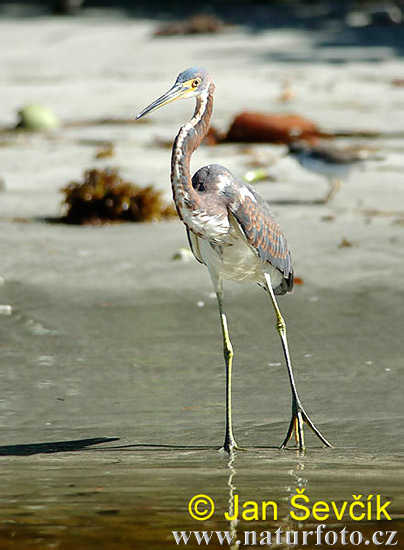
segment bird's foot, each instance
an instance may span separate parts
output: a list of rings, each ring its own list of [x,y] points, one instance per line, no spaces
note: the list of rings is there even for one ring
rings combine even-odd
[[[314,433],[326,447],[332,448],[332,446],[315,425],[304,410],[299,400],[298,399],[294,399],[292,407],[292,417],[286,437],[280,447],[282,449],[286,447],[293,434],[295,434],[296,445],[299,451],[305,451],[304,433],[303,428],[305,423],[309,426]]]
[[[225,441],[222,448],[226,453],[231,454],[235,451],[245,451],[246,449],[239,446],[233,437],[226,437]]]

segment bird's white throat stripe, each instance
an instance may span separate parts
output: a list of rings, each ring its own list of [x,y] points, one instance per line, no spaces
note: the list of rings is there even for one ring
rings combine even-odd
[[[183,160],[183,145],[190,131],[202,120],[207,107],[209,96],[209,89],[200,98],[197,109],[194,114],[191,120],[181,128],[176,139],[173,161],[172,185],[175,203],[177,204],[181,217],[183,221],[191,231],[200,236],[212,240],[216,240],[228,234],[230,227],[228,216],[221,214],[214,216],[210,215],[205,211],[196,207],[191,199],[189,189],[191,182],[189,181],[190,175],[187,171],[187,167]]]
[[[195,126],[198,121],[202,119],[202,116],[205,111],[208,99],[209,90],[208,89],[200,96],[201,98],[199,108],[194,114],[190,122],[191,126]]]
[[[175,170],[178,175],[179,173],[178,169],[182,153],[182,148],[184,140],[188,134],[191,129],[195,127],[197,123],[201,120],[203,114],[206,108],[208,97],[208,93],[206,93],[201,96],[200,104],[198,110],[194,114],[192,118],[189,122],[182,126],[178,135],[176,143],[175,160]]]
[[[189,132],[201,119],[206,107],[208,99],[208,91],[202,95],[198,110],[194,114],[191,120],[180,128],[176,141],[176,145],[174,155],[173,178],[172,182],[175,201],[178,205],[183,215],[185,207],[184,200],[188,200],[189,194],[185,187],[181,184],[182,176],[184,175],[181,171],[181,162],[183,143]]]

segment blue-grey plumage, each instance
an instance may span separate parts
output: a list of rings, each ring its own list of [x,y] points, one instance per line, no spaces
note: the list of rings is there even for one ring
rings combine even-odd
[[[190,170],[190,158],[208,131],[213,107],[214,82],[205,69],[190,68],[181,73],[171,88],[142,111],[137,119],[178,99],[193,97],[197,101],[192,119],[181,127],[174,141],[171,160],[171,182],[174,201],[179,215],[186,227],[190,244],[196,259],[207,266],[216,293],[221,323],[226,371],[226,428],[223,448],[229,452],[239,448],[233,435],[231,405],[231,380],[233,352],[223,306],[223,279],[258,283],[268,292],[277,318],[276,326],[281,339],[292,393],[292,416],[288,431],[281,447],[286,447],[294,431],[299,450],[304,448],[303,422],[307,424],[326,446],[331,446],[304,411],[296,390],[286,335],[286,326],[276,301],[275,294],[285,294],[293,289],[293,272],[288,244],[281,228],[276,221],[267,203],[252,186],[237,179],[225,168],[219,165],[211,165],[201,168],[191,179]]]
[[[290,253],[286,238],[267,202],[256,191],[252,186],[234,177],[225,167],[215,164],[202,167],[192,178],[192,187],[202,196],[205,209],[210,201],[215,206],[219,199],[226,208],[229,228],[228,233],[212,244],[213,253],[206,261],[200,251],[200,238],[187,229],[189,241],[193,252],[198,261],[206,264],[213,263],[212,256],[217,255],[216,267],[224,278],[240,281],[249,281],[264,285],[264,272],[270,275],[275,294],[285,294],[293,289],[293,272]]]

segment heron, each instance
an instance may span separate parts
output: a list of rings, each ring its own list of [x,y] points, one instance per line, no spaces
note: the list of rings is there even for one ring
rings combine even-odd
[[[305,422],[326,447],[332,447],[307,414],[298,395],[293,373],[286,332],[286,325],[275,297],[292,291],[294,279],[290,251],[285,237],[268,204],[252,186],[236,178],[225,167],[215,164],[202,167],[190,178],[190,157],[201,143],[208,130],[212,114],[215,85],[209,73],[204,68],[190,68],[180,73],[172,87],[138,114],[136,120],[178,99],[194,98],[196,105],[192,118],[181,127],[173,143],[171,161],[171,183],[174,201],[180,218],[185,225],[190,246],[196,259],[207,267],[216,294],[221,326],[226,374],[225,433],[223,449],[229,453],[240,449],[233,434],[232,413],[232,368],[234,355],[223,302],[223,279],[247,283],[257,283],[267,291],[276,316],[276,327],[281,340],[292,396],[292,416],[286,436],[280,447],[285,448],[294,434],[297,447],[301,450],[305,449],[303,426]]]
[[[367,160],[372,158],[370,151],[362,148],[344,148],[344,149],[322,144],[316,145],[311,145],[306,142],[299,141],[288,144],[288,153],[304,168],[309,171],[322,175],[327,178],[329,185],[329,189],[326,195],[320,202],[324,204],[328,203],[337,193],[341,189],[342,181],[348,179],[354,169],[360,166]],[[373,157],[376,161],[380,158]]]

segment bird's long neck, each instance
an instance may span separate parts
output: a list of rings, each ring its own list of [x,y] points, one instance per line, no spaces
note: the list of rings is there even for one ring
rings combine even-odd
[[[192,181],[190,171],[190,161],[192,153],[197,149],[208,131],[213,108],[213,100],[214,86],[212,82],[206,93],[196,97],[196,107],[192,119],[180,128],[173,145],[171,163],[171,180],[174,200],[180,217],[184,219],[185,211],[196,210],[198,197],[197,193],[192,186]]]

